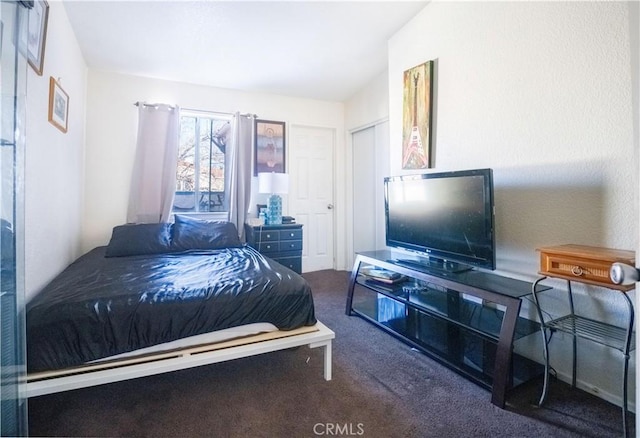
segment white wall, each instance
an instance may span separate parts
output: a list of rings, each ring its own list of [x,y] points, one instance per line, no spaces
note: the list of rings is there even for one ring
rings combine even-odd
[[[387,119],[389,115],[389,94],[388,90],[389,82],[387,71],[383,71],[365,86],[357,93],[345,102],[345,125],[347,130],[352,131],[361,127],[369,125],[378,121]]]
[[[497,272],[517,278],[534,279],[538,268],[537,246],[572,243],[636,250],[637,245],[638,205],[637,152],[634,144],[631,52],[638,51],[637,42],[631,47],[629,3],[620,2],[432,2],[389,41],[389,78],[391,161],[392,173],[401,174],[402,77],[403,71],[429,60],[436,60],[435,136],[434,140],[435,170],[493,167],[494,171],[497,231]],[[619,403],[621,361],[619,352],[580,343],[578,378],[584,388],[597,387],[600,395]],[[621,324],[626,309],[619,297],[602,289],[577,287],[577,307],[587,315]],[[567,356],[569,340],[557,335],[552,343],[552,364],[565,379],[571,374],[571,363]],[[561,313],[558,298],[565,295],[554,291],[546,309]],[[530,346],[532,356],[541,357],[541,346]],[[558,289],[566,288],[564,283],[551,283]],[[632,359],[631,388],[635,387]]]
[[[47,35],[42,76],[38,76],[32,69],[28,69],[27,86],[25,193],[25,286],[27,299],[29,299],[64,268],[80,255],[81,220],[83,207],[85,110],[86,66],[62,3],[50,1]],[[49,76],[56,78],[69,97],[68,133],[63,133],[48,121]]]
[[[85,193],[86,207],[83,222],[83,250],[108,243],[113,227],[126,222],[126,213],[137,132],[137,110],[133,103],[139,101],[158,102],[178,105],[183,108],[223,112],[248,112],[257,114],[262,119],[285,121],[288,129],[292,124],[336,129],[337,134],[336,155],[336,172],[340,177],[336,184],[336,222],[344,225],[344,162],[342,158],[344,149],[344,111],[342,103],[251,93],[91,70],[89,74],[87,98],[87,136]],[[336,240],[339,244],[337,266],[344,266],[344,226],[339,224],[336,228]]]

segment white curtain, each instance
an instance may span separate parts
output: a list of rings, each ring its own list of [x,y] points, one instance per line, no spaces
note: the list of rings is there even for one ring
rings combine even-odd
[[[235,224],[238,230],[241,241],[245,241],[244,225],[249,207],[251,196],[251,174],[252,152],[254,119],[254,115],[242,115],[235,113],[233,117],[231,139],[231,156],[229,162],[230,177],[226,179],[228,186],[225,191],[229,194],[229,203],[228,207],[229,215],[229,221]]]
[[[170,105],[138,103],[138,124],[137,145],[132,178],[127,217],[127,223],[149,223],[168,222],[172,207],[175,191],[179,138],[179,107]]]

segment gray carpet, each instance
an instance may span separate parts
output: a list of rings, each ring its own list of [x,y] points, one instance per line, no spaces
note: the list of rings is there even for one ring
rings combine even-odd
[[[344,314],[348,272],[322,271],[304,274],[312,286],[318,319],[336,332],[333,360],[333,380],[327,383],[322,376],[322,352],[305,347],[165,374],[29,399],[29,426],[31,436],[220,437],[302,437],[325,436],[414,437],[617,437],[623,435],[620,408],[561,382],[553,380],[547,403],[541,409],[534,405],[539,395],[541,381],[534,381],[510,391],[504,411],[490,403],[490,393],[357,317],[349,317]],[[631,436],[635,435],[635,416],[630,415]]]

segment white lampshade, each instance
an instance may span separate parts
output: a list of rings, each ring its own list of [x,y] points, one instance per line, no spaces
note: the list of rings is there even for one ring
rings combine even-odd
[[[258,187],[259,193],[264,193],[273,194],[277,193],[284,194],[288,193],[289,183],[289,178],[288,174],[271,172],[265,172],[263,173],[258,173]]]

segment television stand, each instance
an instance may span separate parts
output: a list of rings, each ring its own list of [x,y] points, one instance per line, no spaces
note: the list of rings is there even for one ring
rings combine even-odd
[[[439,260],[435,260],[420,258],[419,260],[409,259],[395,259],[389,261],[392,263],[418,270],[427,272],[436,271],[447,273],[458,273],[474,269],[471,266],[459,263]]]
[[[359,316],[492,392],[491,402],[504,409],[507,390],[542,374],[544,366],[513,352],[514,341],[539,334],[539,323],[519,317],[522,297],[531,294],[531,283],[473,270],[456,273],[416,268],[400,262],[387,250],[358,253],[350,277],[345,314]],[[373,276],[377,268],[402,275],[391,280]]]

